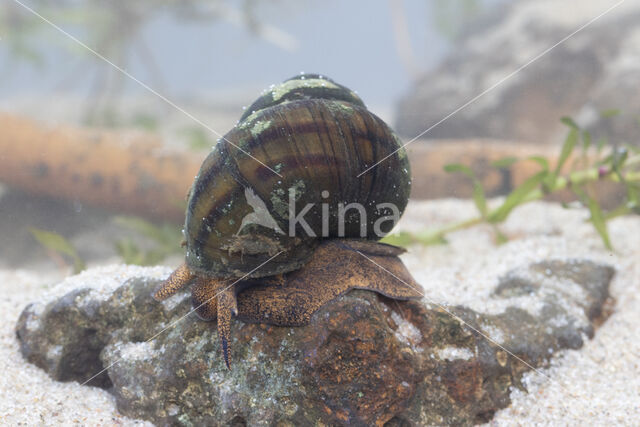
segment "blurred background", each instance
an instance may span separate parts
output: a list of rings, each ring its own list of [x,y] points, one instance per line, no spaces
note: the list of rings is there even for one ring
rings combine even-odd
[[[0,240],[0,267],[54,270],[65,274],[86,264],[123,261],[136,264],[177,263],[184,196],[199,165],[219,137],[143,87],[142,82],[219,133],[224,135],[264,88],[300,73],[321,73],[356,91],[373,111],[394,127],[407,143],[414,172],[412,198],[471,197],[470,181],[451,177],[441,170],[446,163],[461,162],[470,166],[486,186],[488,196],[505,195],[532,171],[525,166],[496,170],[488,166],[498,158],[538,154],[554,156],[568,129],[559,119],[568,115],[602,144],[638,143],[640,58],[640,4],[601,0],[393,0],[374,2],[357,1],[229,0],[99,1],[93,0],[5,1],[0,4]],[[70,38],[74,37],[135,77],[138,83]],[[121,196],[130,187],[144,188],[144,194],[131,200]],[[136,164],[132,170],[117,165]]]
[[[487,10],[506,2],[497,0],[423,0],[364,2],[270,0],[164,1],[89,1],[32,1],[27,3],[41,14],[169,98],[230,114],[235,118],[240,107],[251,103],[262,89],[300,72],[320,72],[355,90],[386,119],[390,119],[396,102],[426,70],[434,68],[454,47],[456,38]],[[161,114],[166,106],[154,99],[151,106],[132,106],[132,98],[150,96],[142,87],[12,1],[4,2],[0,14],[0,65],[2,108],[20,109],[32,102],[41,107],[43,119],[54,120],[62,119],[94,124],[131,125],[131,116]],[[209,123],[224,132],[232,119],[212,117]],[[40,102],[45,94],[50,101],[45,109]],[[72,103],[86,100],[85,108],[78,108]]]

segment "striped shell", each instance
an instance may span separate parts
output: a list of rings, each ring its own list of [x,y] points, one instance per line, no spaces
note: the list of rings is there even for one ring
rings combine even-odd
[[[354,93],[328,79],[313,75],[291,79],[274,88],[257,100],[239,122],[216,146],[203,163],[190,192],[184,230],[187,246],[186,263],[193,272],[212,277],[230,278],[244,276],[279,252],[284,252],[249,276],[260,277],[293,271],[302,266],[322,237],[363,237],[376,240],[380,238],[373,230],[377,222],[383,233],[390,231],[394,221],[384,221],[392,212],[380,203],[391,203],[402,213],[407,203],[410,189],[409,163],[399,139],[383,121],[369,111]],[[341,204],[358,203],[366,208],[366,219],[354,209],[346,211],[343,233],[339,233],[337,206]],[[302,217],[312,232],[299,223],[290,230],[290,219],[300,215],[308,203],[312,205]],[[360,177],[361,171],[390,155],[386,160]]]
[[[248,118],[251,114],[262,109],[276,105],[284,102],[305,99],[318,99],[341,100],[366,108],[364,103],[357,94],[344,86],[339,84],[328,78],[317,74],[302,74],[286,80],[282,83],[278,85],[274,85],[267,90],[245,110],[239,121],[241,122]]]

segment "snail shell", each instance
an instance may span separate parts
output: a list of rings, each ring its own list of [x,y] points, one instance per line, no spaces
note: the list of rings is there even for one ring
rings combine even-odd
[[[271,88],[258,99],[204,161],[190,192],[184,230],[187,248],[186,259],[154,292],[155,300],[164,300],[193,281],[191,293],[194,310],[203,320],[216,320],[225,365],[231,367],[230,343],[232,318],[283,325],[305,325],[320,307],[352,289],[368,289],[399,300],[421,298],[420,286],[415,282],[398,257],[401,249],[375,242],[393,227],[406,206],[410,188],[408,160],[399,140],[383,121],[367,110],[358,96],[346,88],[318,75],[296,77]],[[389,273],[397,280],[389,280]]]
[[[346,87],[335,82],[328,78],[318,74],[302,74],[286,80],[282,83],[278,85],[273,85],[268,89],[252,104],[245,111],[239,120],[241,122],[248,118],[252,113],[284,102],[305,99],[319,99],[340,100],[366,108],[364,103],[357,94]]]
[[[353,237],[377,240],[390,230],[405,208],[410,193],[410,175],[408,159],[399,139],[383,121],[367,109],[357,95],[343,86],[317,75],[297,76],[272,88],[249,107],[239,122],[215,147],[203,163],[190,192],[184,230],[187,249],[186,264],[194,274],[212,277],[240,277],[252,272],[249,277],[260,277],[289,272],[301,268],[322,238]],[[364,207],[366,216],[355,208],[343,210],[344,221],[340,221],[338,205],[346,206],[354,202]],[[285,252],[254,272],[255,269],[280,251]],[[386,158],[383,162],[358,178],[360,172]]]

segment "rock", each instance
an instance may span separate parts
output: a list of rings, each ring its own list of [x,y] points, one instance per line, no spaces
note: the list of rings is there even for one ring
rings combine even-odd
[[[485,91],[483,95],[426,134],[424,138],[492,138],[539,143],[561,141],[567,129],[558,120],[564,116],[573,116],[578,123],[592,131],[596,142],[602,135],[614,140],[637,144],[637,114],[640,104],[637,88],[640,81],[640,30],[636,24],[640,18],[640,3],[627,2],[618,6],[504,81],[500,81],[611,7],[614,3],[601,0],[582,1],[579,8],[550,0],[521,0],[498,5],[491,14],[464,34],[450,56],[439,66],[424,75],[399,103],[395,128],[405,138],[412,138]],[[622,115],[612,120],[601,117],[600,111],[620,108]]]
[[[594,334],[594,321],[602,317],[614,269],[587,261],[550,260],[514,270],[501,279],[487,305],[504,308],[486,315],[464,307],[441,307],[420,301],[396,302],[367,291],[353,291],[317,312],[308,326],[295,328],[232,322],[232,371],[224,367],[215,326],[188,314],[191,308],[188,292],[179,294],[160,304],[149,296],[160,281],[141,267],[108,279],[112,285],[96,289],[104,271],[89,272],[71,279],[64,289],[78,288],[27,307],[20,317],[16,329],[23,356],[58,380],[84,382],[102,370],[88,384],[108,389],[115,395],[119,410],[128,416],[150,420],[161,425],[268,425],[349,424],[359,425],[456,424],[469,425],[490,420],[496,410],[509,405],[511,387],[522,387],[521,376],[532,367],[544,366],[557,350],[581,348],[584,337]]]

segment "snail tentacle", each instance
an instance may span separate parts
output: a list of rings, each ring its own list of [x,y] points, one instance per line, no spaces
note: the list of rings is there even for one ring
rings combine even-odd
[[[218,310],[217,329],[221,342],[224,360],[228,369],[232,369],[230,365],[231,361],[229,345],[231,321],[232,316],[237,315],[237,301],[235,293],[235,288],[232,286],[221,291],[217,298],[217,312]]]
[[[195,277],[188,267],[186,263],[184,263],[170,274],[170,276],[153,292],[153,298],[159,301],[165,300],[175,294],[184,287]]]

